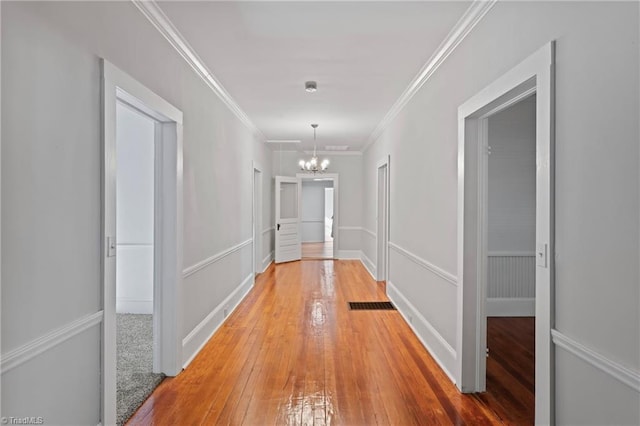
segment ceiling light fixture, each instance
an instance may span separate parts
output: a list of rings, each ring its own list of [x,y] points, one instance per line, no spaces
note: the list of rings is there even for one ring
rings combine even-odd
[[[314,149],[312,158],[308,161],[302,160],[299,161],[299,165],[301,170],[306,172],[315,174],[325,172],[329,165],[329,160],[325,159],[319,164],[318,159],[316,153],[316,130],[319,124],[310,124],[314,131]]]
[[[305,82],[305,90],[310,93],[316,92],[317,90],[317,82],[313,81],[309,81]]]

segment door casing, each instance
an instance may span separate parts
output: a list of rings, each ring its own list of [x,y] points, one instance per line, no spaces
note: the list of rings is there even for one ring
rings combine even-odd
[[[485,312],[486,294],[486,156],[484,152],[486,137],[486,118],[532,94],[536,94],[536,266],[535,405],[535,424],[554,424],[554,352],[551,340],[551,331],[554,325],[554,174],[554,138],[555,128],[554,93],[555,89],[554,72],[555,45],[552,41],[536,52],[460,106],[458,112],[458,235],[457,352],[457,385],[462,392],[484,392],[484,376],[486,369],[486,316]]]
[[[181,309],[182,259],[183,254],[182,183],[183,152],[182,143],[182,112],[103,58],[101,62],[102,80],[102,140],[103,144],[102,179],[102,246],[101,257],[103,298],[101,381],[101,424],[116,424],[116,258],[115,254],[116,218],[116,102],[124,102],[156,120],[155,133],[155,166],[154,247],[154,299],[153,304],[154,332],[154,370],[162,372],[169,376],[175,376],[181,371],[182,343],[179,337]]]

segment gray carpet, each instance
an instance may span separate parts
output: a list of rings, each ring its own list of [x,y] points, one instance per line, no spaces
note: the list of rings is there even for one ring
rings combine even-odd
[[[152,373],[153,360],[152,349],[153,340],[152,325],[152,315],[132,314],[117,314],[117,425],[123,425],[161,382],[165,375]]]

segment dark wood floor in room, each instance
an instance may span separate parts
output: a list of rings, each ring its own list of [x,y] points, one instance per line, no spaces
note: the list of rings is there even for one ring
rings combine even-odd
[[[347,301],[386,301],[384,285],[373,281],[359,261],[305,261],[272,266],[258,278],[256,285],[185,371],[175,378],[165,380],[131,419],[129,425],[212,425],[216,424],[277,425],[291,424],[302,425],[373,425],[378,424],[411,425],[462,424],[477,425],[510,423],[508,419],[493,411],[494,399],[460,394],[424,348],[397,311],[349,311]]]
[[[491,407],[505,423],[516,425],[534,425],[535,397],[535,317],[489,317],[487,323],[487,341],[489,349],[489,356],[487,360],[487,392],[476,396]]]

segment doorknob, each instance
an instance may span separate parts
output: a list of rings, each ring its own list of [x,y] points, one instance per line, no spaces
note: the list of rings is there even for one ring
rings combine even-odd
[[[277,231],[281,230],[280,229],[280,224],[277,224]]]

